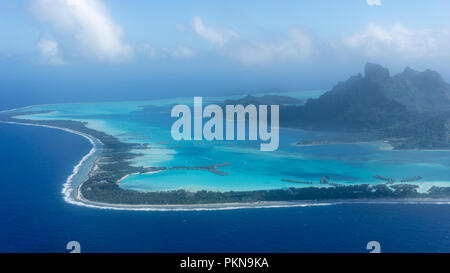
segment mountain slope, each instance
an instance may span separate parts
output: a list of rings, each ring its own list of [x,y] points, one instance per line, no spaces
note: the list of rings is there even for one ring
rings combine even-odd
[[[311,99],[303,106],[287,106],[281,108],[280,117],[280,125],[285,126],[316,130],[325,130],[359,132],[368,132],[378,138],[407,138],[409,143],[415,142],[419,146],[427,146],[427,133],[429,141],[434,143],[433,147],[438,147],[448,146],[448,125],[450,118],[450,85],[444,81],[438,73],[428,70],[420,72],[407,68],[401,73],[391,77],[387,69],[375,64],[366,64],[364,77],[360,74],[352,77],[345,82],[338,83],[334,88],[317,99]]]

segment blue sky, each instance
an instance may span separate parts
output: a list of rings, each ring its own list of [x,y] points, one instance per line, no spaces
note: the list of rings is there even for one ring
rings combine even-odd
[[[4,105],[32,102],[81,101],[86,100],[86,93],[94,94],[90,99],[107,100],[151,98],[161,96],[201,94],[205,95],[286,91],[309,89],[328,89],[338,81],[361,71],[364,63],[368,61],[380,63],[388,67],[395,73],[408,66],[421,70],[428,68],[440,71],[446,80],[450,79],[450,69],[447,64],[450,59],[450,2],[446,0],[360,0],[270,1],[266,0],[190,1],[55,0],[1,0],[0,5],[0,71],[4,74],[0,79],[1,97]],[[36,99],[23,101],[18,94],[40,95]]]

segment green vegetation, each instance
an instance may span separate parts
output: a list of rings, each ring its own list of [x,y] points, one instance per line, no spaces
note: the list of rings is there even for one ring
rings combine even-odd
[[[433,187],[428,194],[422,194],[417,192],[417,186],[404,184],[395,185],[390,187],[384,184],[374,186],[370,186],[366,184],[362,185],[345,186],[324,188],[313,187],[303,188],[293,188],[274,190],[235,192],[219,192],[207,191],[189,192],[184,190],[161,192],[141,192],[129,190],[123,190],[110,184],[105,185],[86,192],[84,197],[89,200],[114,204],[125,204],[140,205],[144,204],[153,205],[176,204],[202,204],[225,203],[238,203],[268,201],[280,201],[323,200],[377,199],[394,198],[398,199],[405,198],[448,198],[450,195],[450,189]]]

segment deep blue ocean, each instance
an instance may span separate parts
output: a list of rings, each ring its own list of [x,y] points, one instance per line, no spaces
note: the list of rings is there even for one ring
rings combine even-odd
[[[61,194],[62,185],[80,159],[90,150],[90,144],[84,138],[64,132],[45,128],[0,124],[0,252],[68,252],[65,245],[70,241],[80,241],[82,252],[368,252],[365,245],[370,241],[380,241],[382,252],[450,252],[450,205],[400,204],[385,205],[381,204],[356,204],[290,208],[262,209],[250,209],[223,211],[161,212],[116,211],[95,209],[76,206],[65,203]]]

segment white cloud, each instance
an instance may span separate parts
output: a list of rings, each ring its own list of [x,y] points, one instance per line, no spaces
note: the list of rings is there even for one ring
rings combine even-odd
[[[404,58],[414,58],[444,56],[450,56],[450,30],[410,29],[409,29],[400,24],[396,24],[388,28],[373,24],[369,24],[366,30],[348,37],[343,40],[344,45],[352,49],[362,51],[365,55],[372,56],[396,56]]]
[[[105,5],[99,0],[33,0],[33,9],[36,15],[42,20],[51,24],[55,32],[56,37],[74,39],[84,55],[104,61],[112,62],[126,60],[132,56],[132,48],[123,41],[123,32],[120,26],[111,18]]]
[[[204,24],[200,16],[193,18],[194,31],[198,35],[212,44],[219,46],[218,51],[222,54],[238,60],[243,63],[250,65],[267,63],[273,61],[303,61],[310,57],[314,52],[313,41],[310,36],[297,28],[291,29],[287,36],[277,39],[273,39],[269,41],[249,41],[241,39],[234,31],[227,29],[220,31],[214,29]]]
[[[57,42],[52,40],[43,39],[38,42],[39,51],[40,50],[43,62],[50,64],[55,64],[55,65],[64,63],[60,55],[58,43]]]
[[[381,6],[381,0],[366,0],[367,4],[370,6]]]
[[[205,26],[203,22],[201,17],[197,16],[192,19],[194,20],[193,21],[194,31],[201,37],[216,45],[222,46],[226,44],[229,40],[233,38],[237,38],[237,34],[234,32],[230,30],[226,29],[222,31],[219,31],[207,26]]]

